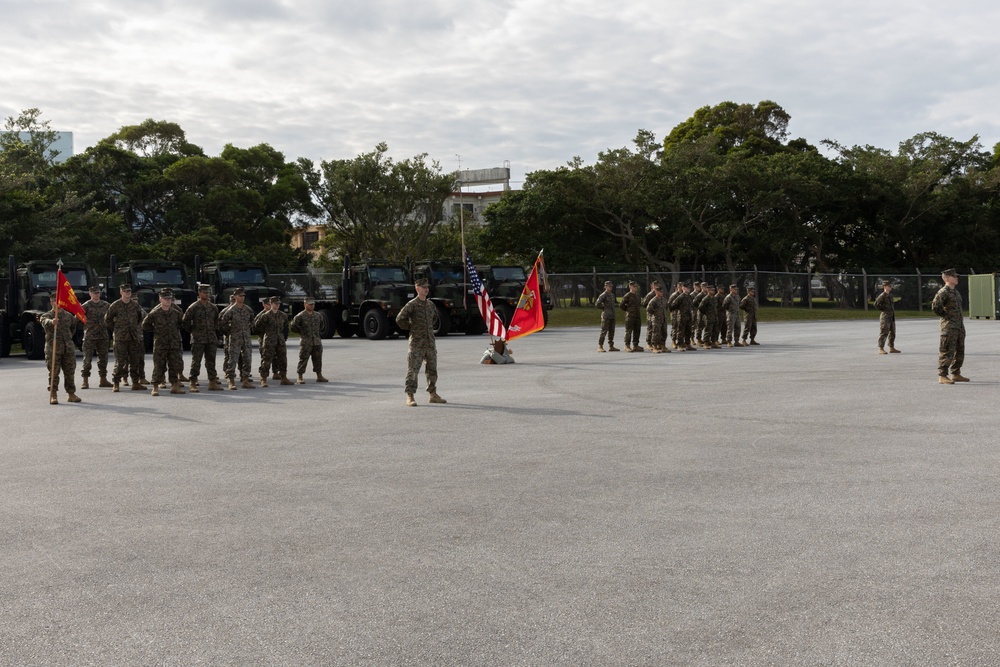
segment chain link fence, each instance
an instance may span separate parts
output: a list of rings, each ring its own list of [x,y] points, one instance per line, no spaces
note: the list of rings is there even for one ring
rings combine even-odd
[[[642,294],[650,292],[652,280],[659,280],[669,292],[677,282],[701,282],[728,287],[735,283],[743,294],[747,286],[756,286],[758,299],[762,305],[782,307],[872,309],[874,300],[882,290],[883,280],[892,282],[897,309],[922,311],[930,308],[931,301],[942,284],[939,269],[907,274],[862,270],[858,273],[799,273],[768,271],[752,269],[733,273],[727,270],[712,270],[661,272],[651,270],[624,272],[603,272],[593,268],[590,272],[550,273],[548,278],[553,307],[591,306],[604,288],[604,281],[612,281],[617,295],[627,292],[629,281],[636,281]],[[968,280],[961,280],[958,288],[968,304]]]

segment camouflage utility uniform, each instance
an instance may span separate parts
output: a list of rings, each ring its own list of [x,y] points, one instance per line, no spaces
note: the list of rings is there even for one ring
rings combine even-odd
[[[92,358],[96,353],[98,365],[98,372],[102,382],[106,384],[107,378],[108,355],[110,339],[106,319],[111,304],[105,301],[96,301],[88,300],[82,304],[87,321],[84,327],[82,376],[85,380],[91,376]]]
[[[666,341],[666,332],[667,300],[665,296],[657,295],[647,303],[647,325],[650,331],[650,344],[652,349],[656,351],[670,351],[665,348]]]
[[[755,295],[747,294],[740,302],[739,307],[745,314],[743,336],[744,343],[746,343],[748,338],[751,344],[755,344],[755,339],[757,331],[757,309],[758,305]]]
[[[643,308],[647,308],[649,303],[656,295],[655,289],[644,296],[641,301],[641,305]],[[647,316],[647,330],[645,340],[646,340],[647,347],[652,346],[650,332],[648,326],[648,313]]]
[[[671,303],[671,308],[677,312],[677,325],[678,330],[677,339],[677,344],[679,348],[691,348],[691,343],[693,334],[692,323],[692,298],[689,292],[681,292]]]
[[[40,316],[39,321],[45,332],[45,353],[46,367],[50,373],[51,387],[51,392],[54,396],[60,372],[62,371],[65,391],[72,396],[75,395],[76,387],[75,383],[76,353],[74,338],[77,328],[77,317],[61,308],[58,317],[58,327],[56,327],[56,319],[53,309]],[[54,335],[56,342],[54,360],[52,355]],[[55,367],[55,376],[52,375],[53,363]]]
[[[894,306],[894,301],[891,294],[884,291],[875,299],[874,305],[876,309],[880,311],[879,328],[878,348],[883,349],[887,339],[890,348],[894,348],[894,344],[896,333]]]
[[[940,336],[938,372],[941,377],[947,376],[949,372],[953,375],[959,375],[964,362],[965,346],[965,330],[963,316],[963,301],[960,293],[954,288],[946,285],[938,291],[933,300],[931,308],[940,318]]]
[[[322,375],[322,359],[323,351],[321,334],[323,329],[324,323],[323,317],[315,311],[311,313],[303,310],[292,319],[290,326],[291,331],[300,334],[300,345],[299,358],[297,366],[297,373],[300,377],[306,372],[307,362],[311,359],[313,372],[320,376]]]
[[[223,311],[220,317],[220,330],[229,336],[229,352],[224,371],[227,378],[231,380],[235,379],[236,367],[239,366],[241,379],[249,383],[252,374],[251,361],[252,352],[251,329],[255,318],[252,309],[245,304],[234,304]]]
[[[427,393],[436,394],[437,370],[437,355],[434,331],[438,317],[437,307],[429,299],[423,300],[417,297],[407,303],[397,315],[396,321],[400,328],[409,331],[407,370],[405,381],[405,393],[411,397],[417,389],[417,379],[421,365],[426,363],[425,370],[427,385]]]
[[[705,323],[703,314],[700,308],[701,301],[706,297],[707,293],[703,288],[701,290],[691,295],[692,317],[693,336],[698,343],[702,343],[703,341]]]
[[[616,298],[613,292],[604,291],[598,297],[595,302],[595,308],[602,309],[601,322],[601,331],[599,337],[599,345],[603,346],[606,337],[610,347],[614,347],[614,341],[616,322],[616,315],[615,310],[616,302]]]
[[[630,290],[623,297],[620,303],[621,308],[625,313],[625,331],[624,344],[628,347],[633,344],[638,346],[640,341],[641,325],[641,315],[640,310],[641,302],[641,298],[637,293]]]
[[[127,375],[131,377],[134,386],[138,384],[141,378],[144,349],[142,326],[145,312],[134,298],[127,303],[119,299],[110,305],[105,321],[114,338],[114,347],[115,365],[113,373],[113,381],[117,384]]]
[[[740,299],[737,294],[729,293],[723,300],[726,316],[726,331],[725,342],[732,345],[740,342],[741,327],[739,310],[740,304]]]
[[[709,346],[714,344],[718,323],[717,314],[718,310],[715,296],[702,292],[703,296],[698,305],[698,309],[701,315],[703,329],[701,337],[704,346]]]
[[[160,305],[152,308],[141,324],[144,331],[151,331],[154,337],[153,348],[153,370],[151,379],[154,387],[164,382],[167,374],[171,385],[178,385],[183,372],[181,325],[183,315],[179,308],[172,305],[165,309]]]
[[[287,359],[283,334],[287,317],[284,312],[265,309],[255,317],[252,330],[259,335],[259,350],[261,358],[259,369],[260,376],[266,379],[273,365],[276,374],[287,370]],[[282,357],[286,368],[282,368]]]
[[[219,309],[214,303],[197,300],[185,311],[182,321],[183,328],[190,333],[191,349],[192,357],[189,377],[193,386],[197,383],[203,360],[208,380],[212,383],[217,383],[219,379],[216,368],[216,355],[218,344],[218,335]]]

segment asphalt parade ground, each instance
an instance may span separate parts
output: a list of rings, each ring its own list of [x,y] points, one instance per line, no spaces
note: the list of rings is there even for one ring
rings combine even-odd
[[[428,405],[421,376],[417,408],[404,407],[405,340],[325,340],[324,371],[331,383],[297,386],[152,397],[146,392],[81,389],[81,404],[48,405],[44,364],[15,357],[0,360],[3,427],[0,462],[0,665],[342,665],[651,666],[674,665],[1000,665],[1000,446],[1000,322],[967,320],[966,385],[937,384],[937,321],[900,320],[897,355],[876,355],[877,322],[763,323],[759,347],[665,354],[596,353],[597,329],[552,329],[512,343],[516,366],[479,366],[488,337],[451,336],[439,340],[440,391],[448,405]],[[299,349],[289,341],[290,368]]]

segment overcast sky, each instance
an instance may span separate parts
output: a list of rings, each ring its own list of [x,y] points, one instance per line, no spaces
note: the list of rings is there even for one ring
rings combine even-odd
[[[78,153],[122,127],[151,118],[179,123],[191,141],[215,156],[227,142],[243,147],[267,142],[293,159],[301,156],[316,160],[351,158],[385,140],[395,158],[426,152],[446,168],[483,168],[510,163],[517,188],[525,172],[559,166],[578,155],[591,164],[600,150],[628,145],[640,127],[662,137],[704,104],[774,100],[791,115],[790,135],[816,143],[825,138],[892,149],[918,132],[934,131],[963,140],[977,134],[988,149],[1000,140],[999,3],[986,1],[866,0],[757,0],[749,1],[603,0],[369,0],[350,2],[334,0],[0,0],[0,117],[36,106],[57,130],[73,131]]]

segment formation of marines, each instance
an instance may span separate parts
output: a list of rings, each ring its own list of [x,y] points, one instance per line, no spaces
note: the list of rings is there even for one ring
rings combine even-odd
[[[109,387],[116,393],[131,380],[131,390],[142,391],[149,389],[153,397],[169,384],[171,394],[200,393],[199,377],[203,363],[210,391],[223,391],[216,365],[219,335],[223,334],[225,358],[223,369],[230,390],[236,390],[235,376],[238,367],[243,389],[256,388],[251,379],[251,334],[259,333],[261,344],[260,386],[266,388],[269,371],[283,385],[296,384],[287,377],[287,352],[284,335],[288,317],[280,308],[280,299],[272,297],[257,317],[245,302],[245,289],[236,287],[230,305],[220,312],[211,299],[210,286],[198,285],[198,299],[184,311],[175,303],[172,290],[167,288],[158,292],[159,303],[147,313],[132,296],[131,285],[123,284],[119,288],[121,298],[110,304],[100,299],[100,287],[89,288],[90,299],[82,305],[86,318],[83,343],[82,389],[89,389],[92,361],[96,355],[101,388]],[[80,402],[75,383],[76,365],[74,339],[78,324],[77,317],[61,309],[57,320],[52,309],[38,318],[46,334],[45,354],[51,382],[56,384],[61,373],[69,402]],[[310,360],[318,382],[329,382],[322,374],[322,318],[315,311],[315,301],[307,297],[303,311],[292,320],[290,330],[301,334],[300,357],[297,369],[298,384],[305,384],[304,375]],[[184,377],[182,329],[190,334],[191,348],[190,377]],[[145,378],[145,336],[152,335],[152,380]],[[110,382],[108,378],[108,355],[112,339],[115,362]],[[51,384],[51,403],[59,403]],[[181,383],[189,383],[187,391]]]
[[[746,295],[740,298],[737,286],[710,285],[706,282],[695,282],[693,286],[683,282],[675,284],[673,291],[667,296],[661,281],[653,280],[651,290],[643,299],[638,296],[638,283],[629,281],[628,291],[621,300],[620,307],[626,314],[625,352],[639,352],[668,353],[672,350],[691,351],[699,349],[720,349],[724,344],[730,348],[757,345],[757,304],[755,287],[748,287]],[[604,290],[594,303],[602,312],[598,352],[605,352],[604,345],[605,337],[609,343],[608,351],[618,351],[613,342],[615,329],[615,298],[613,283],[606,281]],[[646,308],[647,322],[646,347],[639,346],[641,322],[640,308]],[[667,346],[668,336],[672,344]]]

